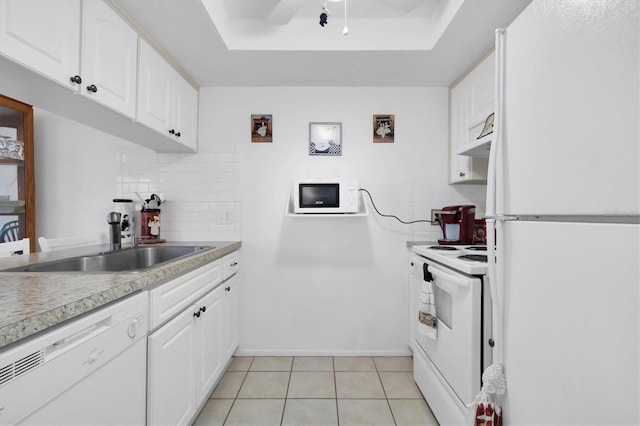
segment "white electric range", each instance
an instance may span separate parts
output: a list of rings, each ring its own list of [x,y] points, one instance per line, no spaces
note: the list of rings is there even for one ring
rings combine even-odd
[[[410,346],[413,352],[414,368],[414,379],[440,424],[473,424],[473,411],[470,407],[481,388],[481,374],[492,361],[491,320],[491,300],[487,276],[487,257],[486,246],[471,246],[413,245],[409,256],[410,266]],[[436,319],[435,330],[426,329],[420,319],[420,300],[424,298],[425,287],[432,294]]]
[[[484,245],[415,245],[411,248],[415,253],[464,273],[472,275],[486,275],[487,271],[487,247]]]

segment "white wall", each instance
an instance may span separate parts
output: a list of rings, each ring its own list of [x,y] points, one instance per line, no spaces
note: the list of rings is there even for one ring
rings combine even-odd
[[[362,353],[395,354],[407,352],[408,330],[406,240],[438,236],[429,224],[408,226],[372,214],[364,218],[291,218],[284,215],[291,182],[296,175],[338,174],[355,176],[372,194],[379,210],[408,219],[428,219],[426,207],[440,207],[446,202],[471,201],[484,187],[464,188],[465,195],[446,184],[447,166],[447,90],[443,88],[206,88],[201,90],[200,141],[202,151],[211,145],[238,154],[242,189],[243,303],[240,351],[249,354],[347,354]],[[343,156],[321,157],[308,155],[308,123],[316,121],[338,121],[343,125]],[[395,144],[372,144],[372,114],[396,114]],[[250,143],[250,114],[273,114],[274,143]]]
[[[429,209],[451,204],[472,203],[484,212],[484,186],[451,186],[447,184],[447,88],[209,88],[201,88],[199,150],[198,154],[160,154],[41,110],[36,112],[36,184],[38,235],[106,233],[105,215],[112,207],[111,198],[158,193],[166,202],[162,207],[162,236],[170,240],[192,241],[243,240],[241,340],[240,354],[402,354],[408,352],[407,270],[406,240],[435,240],[441,235],[439,228],[423,223],[408,226],[373,214],[363,218],[293,218],[284,216],[290,183],[296,174],[341,173],[356,176],[372,194],[379,209],[407,220],[428,219]],[[343,155],[338,157],[308,156],[308,122],[337,121],[343,123]],[[373,144],[371,132],[372,114],[396,114],[395,144]],[[274,143],[250,143],[250,114],[274,114]]]
[[[116,191],[117,161],[121,147],[134,146],[128,142],[38,108],[34,108],[35,183],[36,195],[36,232],[38,237],[42,236],[54,238],[70,236],[89,236],[100,235],[103,241],[107,242],[108,228],[106,220],[107,214],[113,210],[112,199],[117,197]]]

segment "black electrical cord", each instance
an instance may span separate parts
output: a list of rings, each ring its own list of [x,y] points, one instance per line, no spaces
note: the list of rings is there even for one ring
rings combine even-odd
[[[366,193],[369,197],[371,201],[371,203],[375,210],[380,216],[385,217],[395,218],[395,219],[404,224],[423,223],[432,223],[430,222],[432,221],[426,220],[404,221],[394,215],[382,214],[377,208],[369,191],[363,188],[360,188],[359,191],[362,191]]]

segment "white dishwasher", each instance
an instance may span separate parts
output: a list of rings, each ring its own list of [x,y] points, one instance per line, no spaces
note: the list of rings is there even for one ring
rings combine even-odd
[[[148,328],[148,292],[142,292],[74,320],[64,323],[50,331],[0,351],[0,425],[144,425],[146,420],[146,335]]]

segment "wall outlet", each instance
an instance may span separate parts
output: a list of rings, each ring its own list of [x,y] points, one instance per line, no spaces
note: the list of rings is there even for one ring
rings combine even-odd
[[[438,209],[431,209],[430,221],[432,226],[439,226],[439,213],[436,212],[440,210]]]

